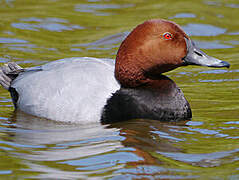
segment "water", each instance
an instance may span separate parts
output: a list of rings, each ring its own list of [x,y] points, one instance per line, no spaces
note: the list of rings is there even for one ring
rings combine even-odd
[[[192,37],[194,41],[210,55],[231,62],[231,69],[217,69],[201,67],[184,67],[167,73],[181,88],[191,105],[193,113],[192,121],[176,124],[159,122],[151,120],[135,120],[109,125],[94,124],[86,125],[60,123],[38,118],[19,112],[15,112],[9,95],[4,89],[0,88],[0,179],[152,179],[228,179],[232,180],[239,179],[239,93],[239,5],[237,0],[224,0],[168,1],[108,0],[66,0],[19,1],[9,0],[0,0],[0,62],[16,61],[23,67],[38,65],[61,58],[86,56],[114,58],[120,43],[132,28],[147,19],[154,18],[163,18],[172,20],[180,24]]]

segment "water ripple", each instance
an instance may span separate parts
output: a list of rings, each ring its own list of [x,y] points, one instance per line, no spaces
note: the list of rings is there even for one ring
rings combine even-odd
[[[235,82],[239,81],[239,79],[235,79],[237,78],[233,79],[209,79],[205,80],[201,79],[197,80],[200,82],[212,82],[216,83],[223,82]]]
[[[178,18],[194,18],[197,16],[195,14],[191,13],[180,13],[176,14],[176,15],[169,18],[169,19]]]
[[[85,28],[79,25],[73,25],[69,24],[67,20],[56,18],[46,18],[44,19],[32,17],[31,18],[27,18],[21,19],[19,20],[24,22],[15,23],[17,22],[12,23],[11,26],[18,29],[27,30],[38,31],[41,29],[47,30],[49,31],[60,32],[65,31],[69,31],[77,29],[83,29]]]
[[[20,39],[14,38],[8,38],[0,37],[0,43],[4,43],[2,44],[9,43],[28,43],[28,41]]]
[[[180,139],[172,136],[167,133],[159,131],[152,131],[152,133],[156,134],[161,138],[166,138],[166,139],[175,141],[176,142],[183,141],[186,139]]]
[[[221,165],[222,161],[221,163],[220,159],[230,156],[234,153],[238,153],[239,151],[239,149],[234,149],[236,150],[218,152],[210,153],[196,154],[196,153],[194,154],[174,152],[173,153],[169,152],[162,152],[158,151],[158,153],[164,156],[171,158],[175,160],[193,164],[194,165],[204,167],[212,167]]]
[[[184,31],[189,35],[192,36],[216,36],[222,34],[224,34],[226,31],[226,29],[218,27],[208,24],[194,24],[190,23],[185,26],[183,26]]]
[[[194,41],[196,45],[200,48],[205,49],[223,49],[228,48],[232,48],[235,46],[230,45],[226,45],[219,42],[221,41],[215,40],[217,41]]]
[[[75,11],[86,13],[92,13],[97,16],[106,16],[114,14],[111,12],[112,13],[105,12],[101,12],[101,10],[112,9],[118,9],[132,7],[134,6],[131,4],[126,4],[122,5],[116,4],[79,4],[75,6]]]
[[[85,158],[78,160],[74,160],[61,162],[61,164],[66,164],[74,166],[77,166],[77,169],[82,170],[91,170],[102,169],[108,167],[115,166],[115,165],[129,162],[133,162],[142,161],[143,159],[144,158],[140,157],[133,153],[129,152],[117,152],[115,153],[107,154],[99,156],[89,157],[90,158]]]

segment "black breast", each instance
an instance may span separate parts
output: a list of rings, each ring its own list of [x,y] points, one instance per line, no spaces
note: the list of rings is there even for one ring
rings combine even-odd
[[[163,121],[172,121],[187,120],[191,119],[192,115],[190,107],[182,92],[170,78],[164,77],[164,81],[159,83],[158,81],[157,84],[161,84],[162,88],[160,87],[155,88],[150,85],[148,85],[136,88],[122,88],[113,94],[111,98],[107,102],[103,110],[101,121],[103,123],[110,123],[132,119],[136,119],[140,118],[147,119],[151,119]]]

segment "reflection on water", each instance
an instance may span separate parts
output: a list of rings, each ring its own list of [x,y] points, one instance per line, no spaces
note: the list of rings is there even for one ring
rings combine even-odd
[[[221,130],[210,130],[202,128],[197,128],[205,125],[200,122],[182,122],[179,124],[160,123],[152,120],[133,120],[123,123],[118,123],[110,125],[92,124],[87,125],[59,123],[31,116],[21,112],[16,112],[11,119],[5,119],[5,123],[8,128],[3,128],[0,130],[6,134],[2,137],[1,146],[2,151],[6,153],[13,158],[21,159],[20,163],[25,167],[17,170],[23,174],[27,174],[31,178],[47,178],[60,179],[83,178],[90,178],[93,173],[97,177],[117,179],[123,179],[128,178],[132,179],[136,177],[154,179],[160,178],[177,179],[177,178],[186,179],[198,178],[200,175],[200,168],[213,167],[219,167],[222,165],[228,165],[237,162],[239,149],[235,148],[231,150],[207,153],[203,153],[187,152],[185,148],[190,141],[192,146],[194,142],[200,140],[201,142],[231,136],[219,136]],[[5,171],[1,174],[8,174]]]
[[[206,24],[189,24],[185,26],[183,26],[184,31],[189,35],[192,36],[216,36],[222,34],[226,32],[226,29],[221,28]]]
[[[195,41],[195,43],[199,48],[210,49],[223,49],[228,48],[232,48],[235,46],[223,44],[218,41],[208,41],[210,42],[204,41]]]
[[[83,29],[84,28],[78,25],[67,25],[68,21],[63,19],[55,18],[47,18],[43,19],[31,17],[32,18],[27,18],[21,19],[19,20],[23,22],[17,23],[13,23],[10,25],[14,28],[25,30],[39,31],[41,29],[58,32],[75,30],[79,29]]]
[[[89,43],[82,44],[78,44],[72,45],[74,47],[70,49],[72,50],[70,51],[84,51],[81,49],[88,50],[110,50],[114,47],[117,47],[118,49],[118,44],[122,42],[127,36],[130,33],[128,32],[122,32],[124,33],[119,33],[114,35],[108,36],[93,42]]]
[[[107,16],[115,14],[113,13],[108,13],[104,12],[104,10],[109,9],[117,9],[131,7],[134,5],[130,4],[120,5],[114,4],[77,4],[75,7],[75,11],[88,13],[92,13],[97,16]]]
[[[38,118],[19,112],[13,112],[13,106],[8,93],[0,88],[0,178],[27,179],[31,178],[42,179],[213,179],[239,179],[238,167],[239,148],[238,144],[239,124],[238,98],[239,66],[238,60],[239,54],[238,2],[234,0],[230,1],[194,1],[189,3],[185,1],[119,1],[81,0],[77,1],[65,0],[54,1],[48,0],[30,2],[24,1],[2,0],[0,4],[1,21],[0,26],[0,63],[15,61],[25,67],[41,64],[54,60],[68,57],[87,56],[114,58],[120,43],[135,26],[147,19],[159,17],[175,21],[180,24],[187,33],[191,35],[196,44],[210,55],[231,62],[231,69],[215,69],[199,67],[188,67],[178,69],[167,74],[181,87],[193,110],[193,117],[192,121],[177,124],[163,123],[151,120],[133,120],[126,122],[109,125],[93,124],[65,124]]]
[[[175,16],[169,18],[169,19],[180,18],[194,18],[197,16],[195,14],[191,13],[178,13],[180,14],[176,14]]]
[[[15,43],[29,43],[27,41],[19,39],[13,38],[0,38],[0,43],[4,44]]]

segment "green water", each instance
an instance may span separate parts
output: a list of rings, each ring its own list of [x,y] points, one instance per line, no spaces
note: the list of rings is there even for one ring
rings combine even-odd
[[[34,117],[19,112],[15,113],[8,92],[0,87],[0,179],[162,179],[239,179],[239,44],[239,4],[237,0],[199,0],[195,1],[143,0],[87,0],[54,0],[28,1],[0,0],[0,60],[2,64],[12,60],[24,67],[38,65],[61,58],[86,56],[114,58],[120,43],[128,32],[139,23],[152,18],[163,18],[172,20],[180,24],[196,43],[210,55],[228,61],[231,65],[231,69],[217,69],[201,67],[183,67],[166,74],[178,84],[183,91],[191,105],[193,113],[192,121],[179,124],[171,124],[148,120],[136,120],[105,126],[98,124],[85,125],[63,124]]]

